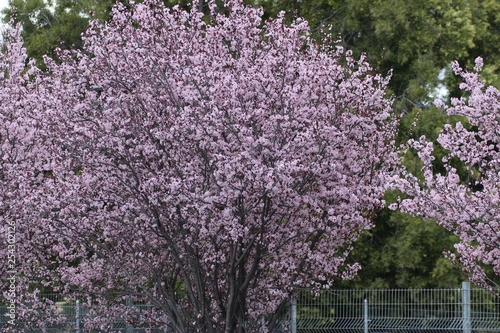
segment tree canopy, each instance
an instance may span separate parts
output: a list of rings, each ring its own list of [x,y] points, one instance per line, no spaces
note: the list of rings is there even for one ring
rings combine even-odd
[[[45,72],[32,65],[24,74],[26,54],[16,33],[1,58],[3,73],[0,112],[5,120],[1,126],[4,211],[1,220],[14,219],[18,230],[20,287],[26,287],[22,301],[27,300],[34,285],[50,286],[59,293],[95,302],[85,323],[87,329],[109,330],[110,319],[118,313],[126,313],[126,318],[156,327],[171,327],[176,332],[254,332],[261,328],[273,329],[286,300],[296,287],[328,288],[335,279],[350,278],[359,267],[345,262],[352,244],[364,230],[372,228],[372,216],[385,205],[382,198],[397,161],[394,142],[396,125],[391,108],[392,100],[384,97],[388,79],[374,72],[363,57],[356,59],[341,47],[325,50],[310,40],[308,24],[300,19],[284,26],[282,16],[262,22],[262,11],[233,0],[222,14],[215,5],[210,7],[210,22],[196,9],[169,8],[154,0],[130,8],[117,4],[106,26],[94,21],[84,39],[83,50],[59,52],[58,61],[47,59]],[[154,305],[138,317],[122,304],[127,297]],[[27,311],[35,325],[43,325],[50,317],[36,318],[36,311]],[[33,308],[48,308],[41,300],[28,304]]]

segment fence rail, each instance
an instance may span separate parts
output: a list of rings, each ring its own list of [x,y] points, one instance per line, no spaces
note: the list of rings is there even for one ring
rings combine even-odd
[[[500,332],[500,299],[488,291],[470,287],[469,282],[464,282],[461,289],[408,289],[342,290],[326,290],[317,295],[308,290],[298,291],[284,317],[284,326],[293,333],[479,333]],[[82,322],[89,310],[81,306],[76,301],[66,302],[53,295],[52,300],[58,302],[61,312],[65,317],[64,321],[47,327],[48,332],[63,332],[84,333]],[[135,328],[127,325],[123,318],[117,316],[111,332],[139,333],[145,332],[146,328]],[[0,306],[0,331],[8,326],[5,315],[7,308]],[[142,311],[151,307],[143,304],[131,304],[135,311]],[[24,330],[33,333],[40,330]],[[167,331],[153,330],[153,332],[171,332]]]

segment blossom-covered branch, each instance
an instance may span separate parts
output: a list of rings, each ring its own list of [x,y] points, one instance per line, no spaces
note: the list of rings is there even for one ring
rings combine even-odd
[[[403,211],[431,219],[455,233],[463,241],[455,246],[460,255],[459,261],[473,281],[489,289],[494,285],[493,276],[488,276],[481,264],[491,265],[495,276],[500,274],[500,93],[494,86],[485,86],[479,75],[483,59],[477,58],[475,72],[464,71],[456,62],[452,64],[455,73],[463,78],[463,82],[460,86],[466,97],[452,99],[451,106],[447,106],[441,101],[436,101],[437,106],[445,109],[449,115],[459,115],[467,118],[468,126],[458,122],[455,126],[446,125],[438,139],[438,143],[450,152],[443,160],[446,172],[442,174],[433,172],[433,145],[424,138],[417,141],[410,141],[409,145],[418,151],[419,156],[423,163],[424,180],[422,181],[410,174],[403,174],[403,178],[397,181],[398,187],[412,197],[401,201],[400,206]],[[467,171],[466,178],[461,178],[456,168],[456,163],[463,163]]]

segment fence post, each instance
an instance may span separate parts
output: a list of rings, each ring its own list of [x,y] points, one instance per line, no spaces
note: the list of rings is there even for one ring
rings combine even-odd
[[[291,333],[297,333],[297,297],[296,293],[293,293],[291,298],[290,309],[290,325]]]
[[[126,324],[125,331],[127,333],[132,333],[134,332],[134,328],[129,324],[126,318],[124,318],[125,320],[125,326]],[[132,306],[133,306],[132,301],[130,297],[127,297],[126,300],[126,305],[129,311],[130,311]]]
[[[364,299],[363,309],[364,325],[364,333],[368,333],[369,316],[368,313],[368,299]]]
[[[463,282],[462,283],[462,317],[463,329],[463,333],[471,333],[471,295],[470,282],[466,281],[465,281]]]
[[[76,333],[80,333],[80,301],[77,299],[75,303],[75,319]]]

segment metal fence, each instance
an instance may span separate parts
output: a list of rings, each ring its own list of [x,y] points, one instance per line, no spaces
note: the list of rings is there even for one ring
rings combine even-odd
[[[70,300],[65,298],[58,294],[41,294],[40,298],[48,299],[56,305],[58,314],[58,318],[57,322],[46,323],[45,327],[41,328],[33,328],[33,325],[20,318],[15,321],[15,327],[14,332],[18,331],[25,333],[40,333],[44,332],[51,333],[87,333],[83,325],[86,317],[89,316],[90,308],[82,305],[79,300]],[[154,329],[150,329],[150,327],[134,327],[125,321],[122,315],[117,314],[115,318],[109,318],[111,328],[105,331],[101,330],[92,330],[92,333],[103,332],[144,333],[148,332],[155,333],[172,333],[169,331]],[[11,318],[4,316],[8,311],[7,306],[0,306],[0,332],[12,326],[7,322]],[[133,304],[130,302],[126,302],[127,307],[132,309],[131,314],[137,314],[143,311],[147,311],[153,307],[147,304]],[[55,319],[52,314],[50,319]]]
[[[307,291],[302,291],[297,293],[296,301],[291,303],[290,316],[292,332],[311,333],[379,333],[383,332],[392,333],[473,333],[500,332],[500,299],[490,292],[481,289],[471,288],[469,282],[464,282],[461,289],[388,289],[366,290],[334,290],[324,291],[316,296]]]
[[[500,332],[500,299],[488,291],[470,287],[469,282],[464,282],[461,289],[387,289],[365,290],[327,290],[316,295],[307,290],[299,291],[291,302],[286,314],[284,314],[284,326],[293,333],[473,333]],[[65,320],[47,327],[48,332],[63,332],[84,333],[82,319],[88,314],[88,309],[80,306],[79,302],[59,300],[52,294],[52,300],[56,301]],[[138,333],[147,331],[145,327],[133,328],[118,316],[114,320],[112,332]],[[0,307],[0,330],[7,327],[5,316],[6,307]],[[151,307],[143,304],[129,304],[137,311],[142,311]],[[41,330],[24,330],[33,333]],[[158,330],[152,332],[164,332]]]

